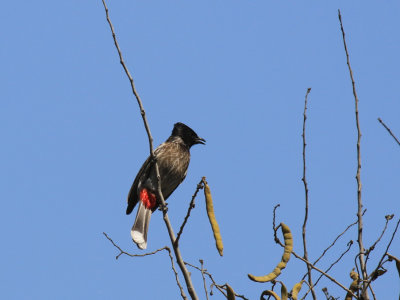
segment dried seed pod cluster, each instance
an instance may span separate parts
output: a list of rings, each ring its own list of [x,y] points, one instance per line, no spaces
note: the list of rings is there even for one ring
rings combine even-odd
[[[280,224],[284,238],[285,247],[284,248],[284,252],[281,260],[276,267],[272,272],[264,276],[255,276],[251,274],[248,274],[248,277],[252,280],[258,282],[267,282],[273,280],[279,276],[281,272],[281,270],[285,268],[288,261],[289,261],[291,253],[293,249],[293,238],[290,230],[288,226],[283,223],[280,223]]]
[[[277,293],[271,290],[264,290],[260,297],[260,300],[265,300],[263,296],[271,296],[275,298],[273,299],[280,300],[288,300],[288,294],[286,286],[280,281],[276,281],[279,282],[281,285],[281,297],[278,296]],[[291,292],[291,297],[293,300],[297,300],[298,298],[298,294],[300,291],[304,280],[302,280],[302,281],[294,285],[294,286]]]

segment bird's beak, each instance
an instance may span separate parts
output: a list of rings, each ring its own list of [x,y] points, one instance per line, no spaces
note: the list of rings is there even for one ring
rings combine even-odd
[[[196,137],[196,144],[201,144],[205,145],[206,140],[202,138],[198,137],[197,139]]]

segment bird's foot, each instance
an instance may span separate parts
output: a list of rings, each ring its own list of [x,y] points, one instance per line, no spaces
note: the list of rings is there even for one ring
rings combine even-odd
[[[168,205],[166,202],[165,205],[164,205],[160,203],[159,206],[159,208],[158,209],[163,212],[167,212],[168,210],[167,204]]]

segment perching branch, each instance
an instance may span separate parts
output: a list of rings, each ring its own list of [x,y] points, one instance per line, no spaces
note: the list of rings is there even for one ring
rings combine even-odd
[[[358,102],[359,102],[355,86],[355,82],[353,77],[353,73],[351,67],[345,37],[345,33],[343,28],[341,14],[339,9],[338,12],[338,16],[343,39],[344,47],[346,55],[347,63],[352,84],[352,88],[355,101],[355,113],[357,132],[357,171],[356,175],[357,185],[357,198],[358,208],[357,212],[358,222],[358,239],[359,251],[360,255],[359,258],[361,271],[363,279],[362,297],[366,300],[370,300],[367,291],[367,286],[365,281],[368,277],[365,263],[363,239],[363,229],[362,206],[362,193],[361,173],[360,175],[361,167],[361,148],[360,143],[362,134],[361,133],[360,125],[359,121]]]
[[[307,104],[308,96],[312,88],[308,88],[305,97],[304,107],[303,120],[303,130],[302,134],[303,144],[303,175],[302,180],[304,185],[305,195],[305,212],[304,221],[302,229],[303,249],[304,253],[303,258],[308,260],[308,257],[306,241],[306,228],[308,217],[309,198],[308,197],[308,186],[306,178],[306,152],[305,154],[306,146],[306,141],[305,132],[307,115],[306,114],[307,108]],[[313,288],[313,284],[311,274],[311,267],[306,264],[308,272],[308,282],[311,287],[312,296],[314,300],[316,300],[316,296],[315,292]]]
[[[378,120],[382,125],[389,133],[394,139],[398,144],[400,147],[400,142],[392,132],[390,128],[380,119],[382,118],[378,118]]]
[[[181,293],[181,297],[185,300],[187,300],[187,298],[179,281],[178,273],[177,273],[173,259],[170,248],[166,246],[164,247],[149,253],[141,254],[131,254],[121,249],[104,231],[103,233],[105,236],[120,252],[116,257],[117,260],[122,254],[124,254],[131,257],[142,257],[156,254],[158,252],[165,250],[168,252],[171,262],[171,266],[175,276],[176,281]]]
[[[148,136],[149,144],[150,156],[155,162],[155,168],[157,179],[157,198],[160,202],[163,210],[163,218],[167,228],[174,251],[177,262],[180,268],[185,280],[188,291],[190,295],[193,300],[198,300],[196,293],[191,280],[190,275],[183,261],[179,247],[175,243],[176,238],[174,233],[167,213],[165,201],[161,189],[161,181],[159,169],[157,162],[155,158],[153,146],[153,140],[149,126],[147,120],[145,111],[141,100],[136,90],[133,79],[124,61],[115,33],[114,28],[110,19],[107,6],[104,0],[102,0],[105,10],[107,21],[110,27],[115,45],[120,59],[120,62],[129,80],[131,85],[132,91],[136,99],[139,106],[144,125]]]

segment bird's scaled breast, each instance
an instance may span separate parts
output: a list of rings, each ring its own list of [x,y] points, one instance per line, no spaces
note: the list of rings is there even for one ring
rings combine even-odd
[[[171,143],[168,148],[172,148],[165,151],[161,154],[160,152],[160,157],[159,162],[161,167],[165,173],[164,175],[172,175],[180,177],[183,177],[187,170],[189,164],[190,156],[189,151],[185,149],[180,144]]]
[[[169,196],[182,181],[185,178],[189,163],[190,159],[190,153],[188,149],[184,146],[179,143],[167,143],[163,145],[161,151],[157,154],[160,171],[161,181],[163,194]]]

